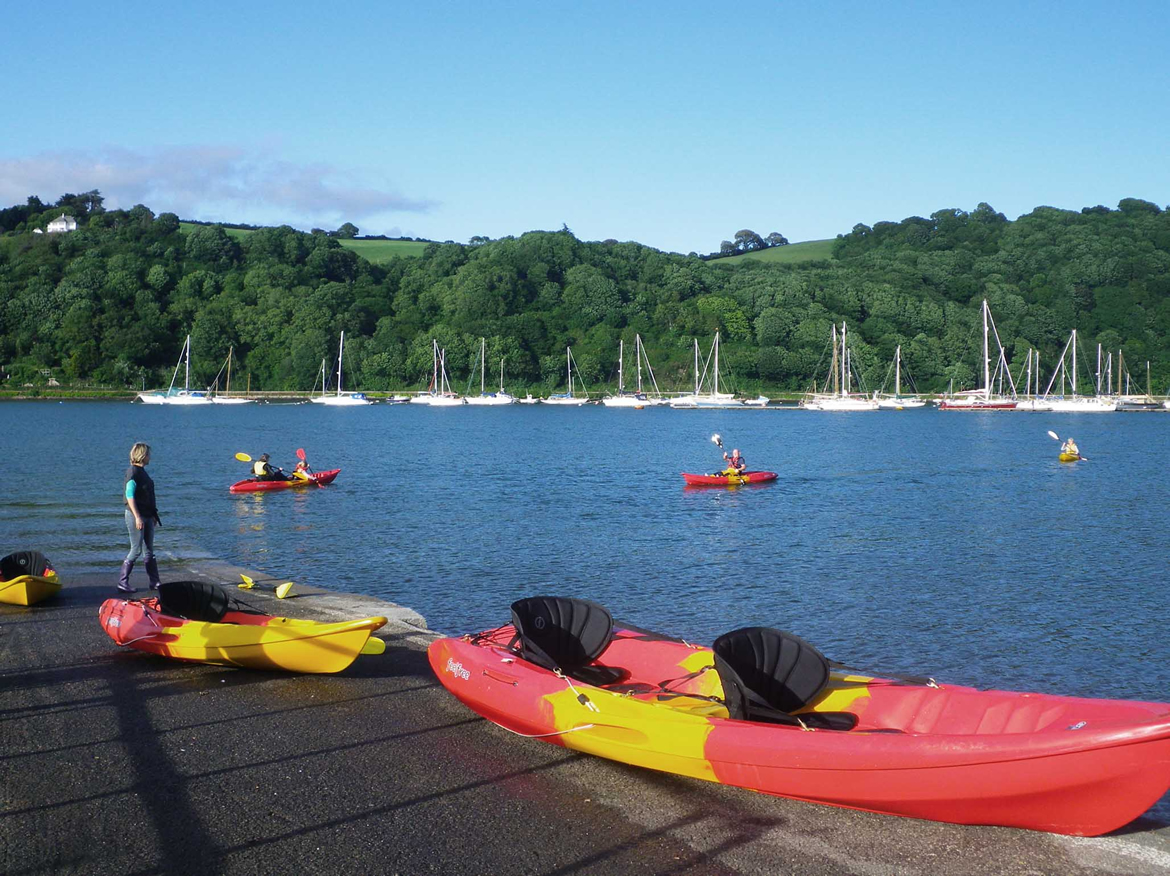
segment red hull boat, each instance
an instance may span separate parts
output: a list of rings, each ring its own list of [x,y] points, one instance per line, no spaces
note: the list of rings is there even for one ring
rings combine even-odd
[[[822,804],[955,823],[1011,826],[1063,834],[1096,836],[1119,828],[1141,815],[1170,788],[1170,704],[987,690],[923,680],[889,680],[834,668],[822,690],[792,714],[807,720],[806,726],[729,717],[729,700],[711,649],[630,628],[617,628],[601,654],[584,667],[604,679],[592,682],[554,672],[526,659],[514,644],[514,624],[476,635],[436,640],[428,650],[432,669],[446,688],[473,711],[515,733],[638,766]],[[819,718],[845,718],[844,728],[814,726]]]
[[[331,483],[340,473],[340,469],[320,472],[313,472],[309,474],[309,481],[296,478],[289,480],[261,481],[254,478],[245,479],[234,484],[229,488],[231,493],[257,492],[301,488],[314,485],[320,486]]]
[[[774,472],[760,471],[749,471],[740,475],[704,474],[682,473],[685,483],[692,486],[735,486],[745,484],[765,483],[777,479],[778,474]]]

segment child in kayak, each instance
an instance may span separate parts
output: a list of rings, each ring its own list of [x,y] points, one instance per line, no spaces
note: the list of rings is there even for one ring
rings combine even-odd
[[[312,471],[306,460],[302,459],[296,464],[293,474],[294,477],[300,480],[311,480],[310,475]]]
[[[746,460],[741,456],[738,448],[732,450],[730,458],[725,451],[722,456],[728,463],[728,467],[721,473],[725,475],[742,475],[746,468]]]

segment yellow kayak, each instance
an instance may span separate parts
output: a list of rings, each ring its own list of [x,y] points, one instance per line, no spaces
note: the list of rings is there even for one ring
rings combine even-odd
[[[385,617],[371,617],[336,623],[326,623],[272,616],[256,612],[226,611],[218,622],[193,620],[162,613],[157,599],[135,600],[112,598],[103,603],[99,612],[100,623],[115,643],[158,655],[181,660],[268,670],[281,670],[306,673],[333,673],[345,670],[360,654],[376,654],[384,652],[384,642],[370,635],[388,621]]]
[[[21,551],[9,555],[0,560],[0,603],[24,606],[29,606],[55,595],[61,590],[61,583],[57,574],[51,567],[49,559],[37,551]]]
[[[1063,452],[1059,454],[1059,461],[1063,463],[1079,461],[1082,457],[1078,454],[1065,453]]]

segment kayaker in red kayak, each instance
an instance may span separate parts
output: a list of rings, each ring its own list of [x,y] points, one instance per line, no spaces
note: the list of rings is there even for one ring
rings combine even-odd
[[[310,476],[309,476],[312,470],[305,459],[301,459],[295,467],[293,474],[295,478],[302,480],[311,480]]]
[[[728,476],[735,475],[741,475],[746,469],[746,462],[745,458],[741,456],[738,448],[732,450],[731,457],[724,451],[723,456],[728,463],[728,467],[721,473]]]
[[[284,473],[282,469],[278,468],[273,468],[269,463],[269,454],[264,453],[253,463],[253,473],[257,480],[264,481],[279,481],[290,480],[290,477]]]

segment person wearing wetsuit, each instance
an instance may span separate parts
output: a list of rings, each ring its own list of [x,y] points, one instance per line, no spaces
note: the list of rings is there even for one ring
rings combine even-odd
[[[117,588],[120,593],[132,593],[136,590],[130,582],[130,575],[138,557],[143,555],[150,589],[157,590],[160,584],[159,573],[153,547],[155,526],[161,525],[156,502],[154,483],[144,468],[150,461],[150,446],[140,442],[134,444],[130,452],[130,466],[126,471],[124,489],[124,502],[126,506],[124,517],[130,541],[130,549],[122,564]]]

